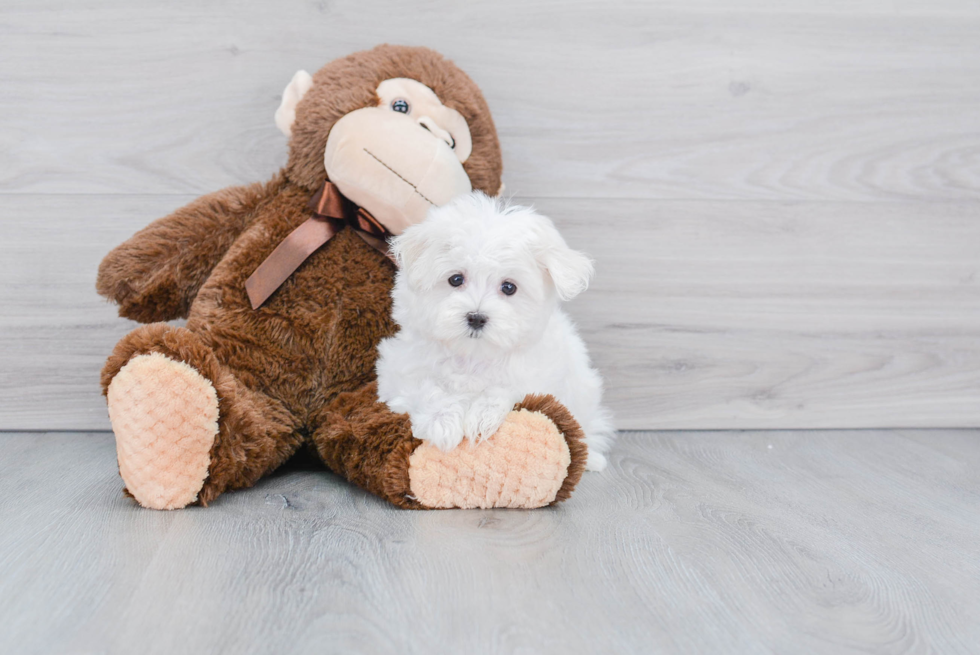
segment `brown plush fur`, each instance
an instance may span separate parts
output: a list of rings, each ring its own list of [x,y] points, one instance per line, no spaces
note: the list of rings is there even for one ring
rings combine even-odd
[[[412,436],[408,416],[404,414],[393,414],[378,400],[376,383],[371,383],[356,391],[342,394],[324,410],[319,429],[313,433],[312,440],[321,458],[328,467],[360,487],[384,498],[402,508],[420,508],[419,504],[410,497],[410,486],[408,470],[409,456],[422,442]]]
[[[254,216],[255,209],[265,199],[275,194],[285,178],[281,175],[269,183],[227,188],[204,196],[168,216],[149,225],[113,251],[100,264],[96,286],[98,293],[119,303],[121,316],[142,322],[163,321],[187,317],[191,302],[210,273]]]
[[[377,343],[397,330],[390,315],[394,265],[347,228],[308,258],[265,304],[253,311],[245,294],[245,280],[291,231],[308,218],[307,201],[325,178],[322,157],[329,129],[343,114],[378,102],[374,92],[380,80],[407,76],[431,87],[445,103],[462,113],[472,130],[474,149],[465,166],[475,188],[494,194],[500,185],[501,160],[496,133],[481,92],[465,74],[439,55],[423,48],[382,46],[329,63],[314,76],[314,86],[298,105],[287,167],[268,183],[229,188],[203,197],[154,223],[111,252],[100,265],[97,291],[120,304],[120,315],[145,322],[187,317],[185,329],[156,322],[137,329],[117,344],[101,375],[105,391],[120,368],[136,355],[157,352],[190,365],[211,381],[219,397],[219,431],[211,452],[211,466],[198,501],[205,505],[226,490],[251,486],[310,441],[327,466],[354,483],[402,507],[418,507],[408,495],[408,459],[419,442],[412,436],[407,416],[393,414],[377,401],[374,370]],[[528,401],[553,419],[569,441],[574,457],[562,499],[571,492],[584,464],[577,427],[557,401]]]

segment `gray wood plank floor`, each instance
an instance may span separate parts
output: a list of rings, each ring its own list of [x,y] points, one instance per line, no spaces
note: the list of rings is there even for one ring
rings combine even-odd
[[[0,435],[0,650],[5,653],[217,653],[510,653],[514,652],[635,653],[977,653],[980,638],[980,431],[932,430],[916,431],[625,433],[606,473],[586,475],[570,502],[541,511],[399,511],[324,472],[308,468],[285,471],[246,491],[227,494],[211,506],[167,513],[142,510],[122,496],[109,433]]]

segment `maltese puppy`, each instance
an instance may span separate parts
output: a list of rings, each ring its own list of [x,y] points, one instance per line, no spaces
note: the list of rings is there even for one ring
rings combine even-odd
[[[565,405],[583,428],[588,451],[587,469],[602,470],[615,433],[609,412],[601,405],[602,379],[590,363],[585,345],[558,302],[571,299],[586,289],[594,270],[590,258],[569,248],[550,220],[527,207],[505,206],[479,192],[465,195],[444,206],[431,209],[426,219],[392,240],[391,248],[399,267],[393,291],[393,316],[402,329],[397,335],[380,342],[377,366],[379,398],[394,412],[409,414],[414,435],[448,451],[466,438],[475,441],[492,436],[515,405],[529,393],[551,394]]]

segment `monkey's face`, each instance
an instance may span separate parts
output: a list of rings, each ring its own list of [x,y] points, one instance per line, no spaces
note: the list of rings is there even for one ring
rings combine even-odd
[[[414,79],[399,77],[382,80],[374,90],[375,104],[350,111],[336,119],[329,131],[322,156],[327,177],[349,199],[367,210],[394,234],[399,234],[409,226],[421,222],[431,207],[443,205],[472,189],[471,180],[463,166],[473,151],[471,132],[465,119],[458,111],[443,104],[431,88]],[[296,107],[313,85],[312,76],[300,70],[285,90],[282,103],[276,114],[276,123],[289,136],[296,118]]]
[[[380,104],[350,112],[335,123],[329,134],[324,154],[324,163],[328,177],[348,199],[368,210],[394,234],[399,234],[408,226],[421,222],[430,207],[442,205],[471,190],[471,183],[463,167],[472,147],[470,131],[465,120],[457,111],[443,105],[432,90],[417,81],[405,78],[395,78],[382,81],[376,91]]]

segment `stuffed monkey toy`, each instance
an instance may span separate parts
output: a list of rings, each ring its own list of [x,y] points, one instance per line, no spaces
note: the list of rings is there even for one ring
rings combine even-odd
[[[117,444],[118,466],[128,494],[145,508],[170,509],[209,504],[225,491],[250,487],[305,447],[333,472],[402,508],[539,507],[567,499],[582,473],[587,455],[578,424],[552,396],[527,396],[489,440],[443,452],[412,437],[409,416],[391,413],[376,397],[375,365],[377,343],[397,330],[389,311],[395,266],[387,256],[385,238],[423,219],[428,208],[475,188],[493,196],[501,190],[501,152],[491,115],[479,88],[455,65],[429,49],[384,45],[333,61],[312,76],[300,70],[285,90],[275,123],[290,138],[288,164],[268,182],[228,188],[205,196],[154,222],[108,254],[99,267],[97,291],[119,305],[119,315],[145,323],[118,342],[100,378]],[[164,322],[186,317],[185,328]]]

